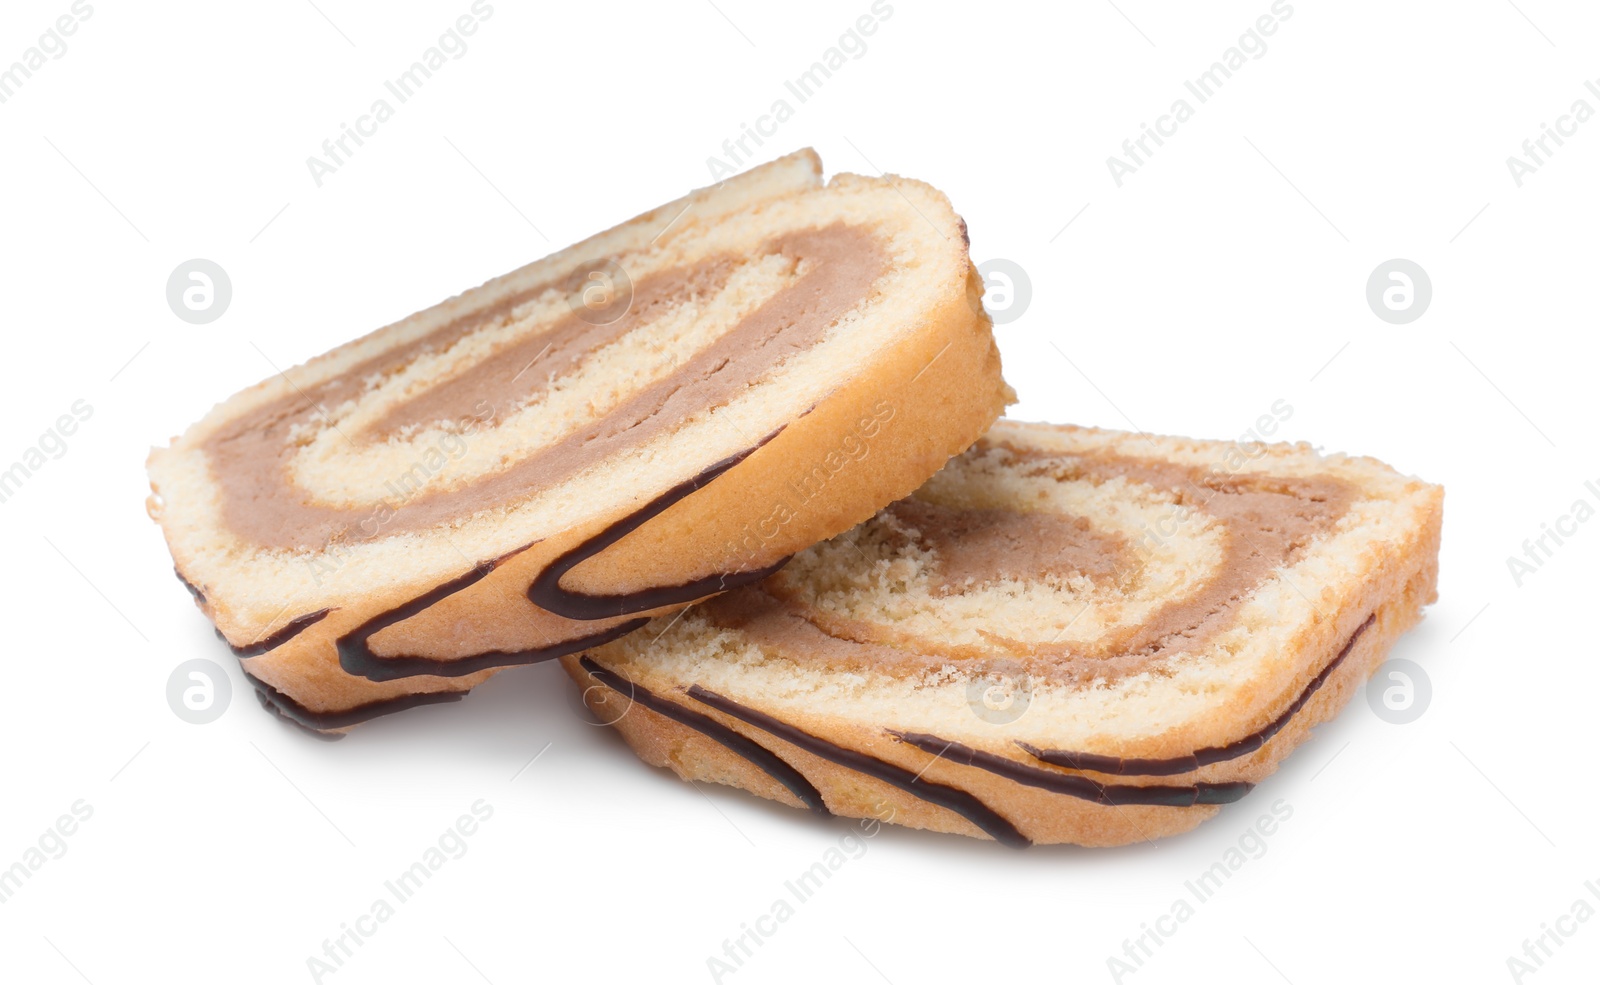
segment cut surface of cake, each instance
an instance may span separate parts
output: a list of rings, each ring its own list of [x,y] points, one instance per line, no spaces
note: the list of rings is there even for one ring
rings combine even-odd
[[[806,150],[704,189],[265,380],[227,400],[150,459],[150,512],[162,528],[178,572],[269,705],[315,730],[340,730],[373,715],[459,695],[501,667],[553,658],[626,633],[655,616],[771,572],[799,549],[847,529],[917,486],[984,432],[1009,399],[962,223],[939,191],[909,178],[839,175],[824,184],[818,157]]]
[[[1368,458],[1320,454],[1304,444],[1239,444],[1003,421],[918,490],[856,528],[801,552],[779,573],[585,653],[562,658],[594,713],[617,728],[642,759],[692,780],[726,783],[800,808],[1024,844],[1122,845],[1187,830],[1249,793],[1298,743],[1347,704],[1435,595],[1443,490]]]

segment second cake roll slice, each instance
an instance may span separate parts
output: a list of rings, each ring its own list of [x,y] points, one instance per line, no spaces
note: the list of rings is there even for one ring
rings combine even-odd
[[[1187,830],[1245,794],[1353,696],[1434,596],[1443,491],[1367,458],[1321,456],[1305,445],[1249,445],[1004,422],[915,493],[858,527],[800,554],[780,573],[565,662],[594,712],[617,728],[644,759],[691,779],[728,783],[798,807],[1024,844],[1121,845]]]
[[[1008,400],[960,220],[937,190],[912,180],[841,175],[823,185],[816,156],[805,151],[703,190],[264,381],[222,404],[150,460],[152,514],[161,524],[179,572],[271,705],[311,728],[340,730],[370,715],[461,693],[500,667],[551,658],[627,632],[649,618],[770,572],[796,551],[848,528],[915,487],[980,435]]]

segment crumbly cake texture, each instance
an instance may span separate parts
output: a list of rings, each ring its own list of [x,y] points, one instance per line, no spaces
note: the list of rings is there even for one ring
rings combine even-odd
[[[1009,400],[961,220],[938,190],[909,178],[838,175],[824,184],[817,155],[804,150],[678,200],[270,378],[223,403],[149,459],[150,514],[161,526],[178,571],[269,704],[308,727],[337,731],[371,715],[467,691],[501,666],[557,657],[765,572],[802,548],[847,529],[915,488],[983,433]]]
[[[1358,692],[1396,640],[1434,599],[1444,491],[1368,458],[1320,454],[1305,444],[1247,445],[1004,421],[910,496],[849,531],[803,551],[777,574],[582,654],[562,658],[595,715],[613,724],[642,759],[692,780],[729,784],[795,806],[1022,844],[1121,845],[1188,830],[1245,794]]]

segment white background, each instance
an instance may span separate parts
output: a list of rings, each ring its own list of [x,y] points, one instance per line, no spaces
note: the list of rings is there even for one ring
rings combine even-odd
[[[585,722],[557,666],[508,671],[463,702],[377,720],[338,743],[317,742],[264,714],[175,578],[156,527],[144,517],[144,456],[219,400],[273,372],[700,185],[720,151],[868,9],[868,1],[521,5],[504,0],[455,59],[319,189],[304,164],[469,7],[468,1],[96,4],[67,47],[0,107],[0,258],[5,320],[0,465],[16,460],[79,398],[94,415],[0,510],[7,550],[0,868],[16,860],[78,799],[94,814],[0,911],[0,946],[7,982],[309,982],[307,963],[480,797],[493,819],[326,982],[711,981],[706,962],[851,828],[719,789],[696,789],[638,763],[615,735]],[[1508,958],[1570,908],[1600,871],[1593,829],[1596,645],[1593,625],[1600,522],[1588,522],[1518,587],[1505,562],[1600,483],[1594,424],[1597,118],[1517,187],[1505,160],[1579,98],[1600,74],[1599,13],[1588,3],[1302,3],[1253,59],[1119,189],[1106,163],[1269,8],[1269,2],[927,5],[894,0],[892,17],[771,139],[760,159],[812,144],[831,170],[902,172],[937,184],[969,221],[974,259],[1010,258],[1031,275],[1032,305],[998,332],[1018,416],[1231,439],[1282,398],[1294,409],[1278,436],[1378,457],[1448,488],[1439,602],[1395,653],[1427,668],[1433,703],[1415,724],[1387,725],[1360,699],[1251,796],[1189,835],[1120,850],[1008,849],[959,838],[886,828],[727,981],[1113,981],[1107,964],[1280,797],[1294,812],[1254,858],[1124,982],[1509,981]],[[163,297],[168,273],[193,256],[220,262],[234,282],[231,308],[207,327],[179,322]],[[1380,322],[1363,297],[1368,273],[1392,256],[1416,260],[1432,275],[1432,306],[1409,326]],[[198,655],[229,667],[235,700],[217,723],[186,725],[165,703],[168,673]],[[70,4],[9,0],[0,11],[0,66],[21,54]],[[1600,962],[1600,918],[1583,924],[1528,982],[1590,981]]]

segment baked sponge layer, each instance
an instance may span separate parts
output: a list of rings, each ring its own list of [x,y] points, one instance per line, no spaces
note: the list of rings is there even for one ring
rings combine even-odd
[[[838,175],[825,185],[817,156],[806,150],[697,192],[270,378],[230,398],[150,458],[151,514],[160,524],[179,572],[269,702],[305,725],[336,730],[381,712],[464,692],[500,667],[554,657],[634,629],[646,619],[763,575],[796,551],[848,528],[917,486],[984,432],[1009,399],[960,220],[939,191],[908,178]]]
[[[802,552],[780,573],[564,662],[596,714],[613,723],[643,759],[691,779],[728,783],[792,805],[1023,844],[1117,845],[1187,830],[1247,793],[1320,723],[1343,707],[1435,595],[1443,490],[1368,458],[1320,455],[1305,444],[1248,445],[1004,421],[912,495],[851,530]]]

